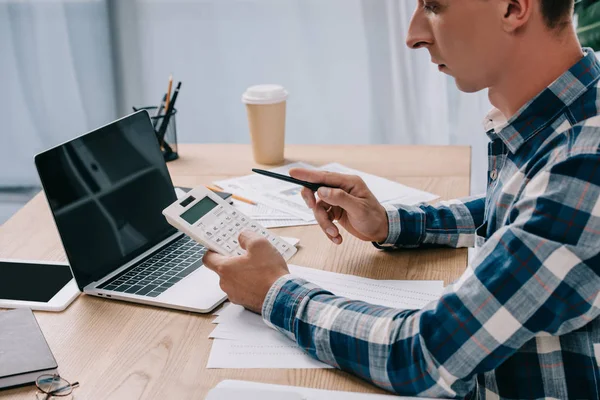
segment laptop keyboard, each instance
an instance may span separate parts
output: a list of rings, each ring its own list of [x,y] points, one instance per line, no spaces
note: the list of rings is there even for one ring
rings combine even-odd
[[[98,287],[100,289],[139,295],[149,297],[156,297],[203,265],[200,261],[207,249],[187,236],[183,236],[145,261],[130,268]]]

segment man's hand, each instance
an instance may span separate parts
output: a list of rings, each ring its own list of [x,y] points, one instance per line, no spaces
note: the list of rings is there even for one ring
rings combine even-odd
[[[309,189],[303,187],[302,196],[307,205],[313,210],[316,219],[319,224],[330,240],[336,244],[341,244],[342,238],[334,221],[338,221],[348,232],[360,239],[366,241],[381,242],[385,241],[388,235],[388,222],[386,210],[377,200],[360,177],[335,173],[294,168],[289,171],[290,175],[295,178],[313,183],[318,183],[332,187],[328,188],[322,187],[318,190],[319,200],[315,199],[315,193]]]
[[[246,255],[235,257],[223,256],[209,250],[203,257],[204,265],[215,272],[220,276],[220,287],[225,292],[232,303],[241,305],[250,310],[260,315],[264,300],[270,288],[280,277],[289,273],[286,262],[277,250],[270,244],[268,240],[257,234],[245,230],[239,236],[238,240],[242,248],[247,251]]]

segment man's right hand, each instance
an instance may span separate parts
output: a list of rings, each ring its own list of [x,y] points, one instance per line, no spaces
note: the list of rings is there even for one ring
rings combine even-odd
[[[315,192],[303,187],[302,196],[307,205],[313,210],[316,220],[331,241],[336,244],[342,244],[342,239],[338,227],[334,224],[335,220],[350,233],[360,239],[366,241],[381,242],[385,241],[388,235],[388,220],[385,208],[380,204],[364,182],[360,177],[329,172],[294,168],[289,171],[292,177],[309,182],[322,184],[329,187],[322,187],[317,191],[319,199],[315,199]]]

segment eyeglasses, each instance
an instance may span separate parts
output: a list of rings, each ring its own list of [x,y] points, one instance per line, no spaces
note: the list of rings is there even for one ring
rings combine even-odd
[[[42,393],[40,397],[37,393],[36,396],[41,400],[48,400],[54,397],[63,397],[71,395],[74,388],[79,386],[78,382],[71,383],[57,375],[46,374],[38,377],[35,383],[39,391]]]

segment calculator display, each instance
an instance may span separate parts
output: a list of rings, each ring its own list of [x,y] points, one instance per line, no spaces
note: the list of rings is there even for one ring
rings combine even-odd
[[[183,219],[191,225],[195,223],[205,215],[217,206],[217,203],[207,197],[205,197],[182,214],[181,213],[181,218]]]

